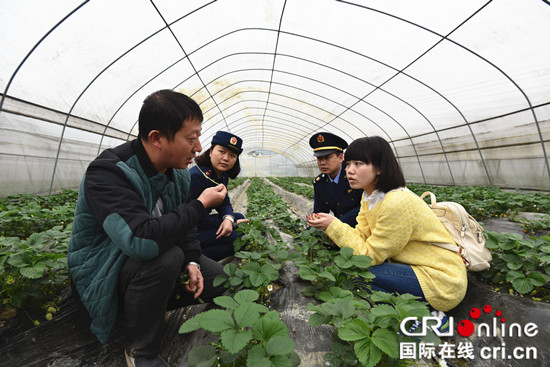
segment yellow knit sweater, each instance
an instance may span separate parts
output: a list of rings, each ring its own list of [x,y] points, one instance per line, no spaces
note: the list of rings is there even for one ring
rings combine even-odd
[[[355,255],[367,255],[373,259],[372,265],[380,264],[387,260],[411,265],[418,279],[427,301],[437,310],[447,311],[458,305],[465,295],[467,287],[466,268],[460,255],[454,252],[426,243],[433,242],[455,243],[448,232],[426,203],[420,197],[408,190],[388,192],[382,201],[369,210],[367,202],[363,200],[357,219],[357,227],[353,228],[337,219],[332,222],[326,230],[326,234],[340,247],[352,247]]]

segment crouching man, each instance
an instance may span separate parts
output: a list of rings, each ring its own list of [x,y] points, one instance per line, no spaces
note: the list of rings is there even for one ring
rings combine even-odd
[[[191,179],[187,167],[202,149],[199,139],[203,117],[199,105],[186,95],[169,90],[160,90],[148,96],[143,103],[139,116],[139,135],[137,139],[104,151],[89,166],[81,182],[68,252],[68,261],[73,289],[91,318],[90,328],[101,343],[106,343],[118,317],[122,317],[126,337],[125,356],[128,367],[157,366],[169,366],[159,355],[166,311],[197,302],[198,297],[208,301],[224,292],[222,287],[213,288],[213,279],[224,272],[220,264],[202,255],[196,226],[200,218],[206,216],[206,209],[219,205],[228,193],[223,184],[207,189],[196,199],[186,202]],[[179,280],[182,273],[187,273],[189,278],[187,284]]]

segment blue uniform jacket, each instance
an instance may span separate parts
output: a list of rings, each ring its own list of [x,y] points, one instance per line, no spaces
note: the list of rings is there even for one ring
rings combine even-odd
[[[358,189],[352,189],[349,184],[345,171],[345,163],[342,164],[340,178],[338,184],[331,182],[328,175],[324,174],[320,174],[313,180],[314,192],[314,212],[329,213],[331,210],[337,218],[353,227],[357,224],[356,219],[360,209],[361,197],[364,190]]]

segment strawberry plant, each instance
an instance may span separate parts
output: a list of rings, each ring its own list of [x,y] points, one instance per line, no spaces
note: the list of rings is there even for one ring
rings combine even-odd
[[[267,240],[264,234],[267,229],[267,227],[263,225],[262,218],[248,215],[250,222],[248,225],[241,225],[237,227],[237,231],[243,235],[239,237],[233,243],[235,251],[239,251],[245,247],[251,251],[262,250],[267,243]]]
[[[343,248],[337,251],[327,248],[326,238],[318,236],[309,238],[305,244],[295,245],[308,260],[294,262],[300,267],[299,274],[302,279],[311,282],[312,286],[303,289],[303,294],[313,297],[323,302],[316,305],[308,304],[308,310],[314,312],[309,319],[310,326],[330,325],[336,327],[335,340],[331,352],[325,355],[325,361],[331,365],[346,366],[358,366],[357,361],[363,366],[376,366],[381,360],[393,363],[398,360],[399,342],[408,340],[399,334],[399,325],[404,318],[411,316],[419,317],[430,315],[426,303],[417,301],[416,297],[408,294],[394,295],[381,292],[369,292],[368,280],[374,278],[368,269],[372,261],[368,256],[354,255],[352,248]],[[429,334],[423,341],[433,343],[440,342],[434,334]]]
[[[486,247],[492,250],[493,256],[491,268],[481,273],[483,277],[488,279],[495,284],[510,284],[517,293],[524,294],[535,292],[533,295],[539,293],[550,300],[548,289],[544,288],[545,284],[550,281],[550,236],[543,236],[539,238],[533,237],[529,239],[525,239],[519,234],[487,232],[487,238]]]
[[[43,196],[23,195],[13,195],[0,199],[0,235],[7,237],[12,237],[27,238],[33,233],[41,232],[55,226],[63,226],[73,221],[74,212],[77,196],[77,191],[63,189],[60,194]]]
[[[9,196],[0,200],[0,228],[2,232],[0,239],[0,307],[26,310],[38,307],[44,309],[46,319],[52,318],[55,312],[59,291],[68,284],[69,275],[66,260],[67,247],[70,236],[77,194],[74,190],[63,190],[60,194],[43,196],[23,195]],[[35,325],[39,323],[38,319],[34,321]]]
[[[214,281],[214,286],[217,286],[221,284],[233,291],[244,289],[253,289],[264,294],[270,294],[267,290],[270,284],[279,278],[278,268],[270,264],[261,264],[257,262],[245,262],[247,263],[242,263],[238,266],[232,263],[228,263],[224,267],[225,276],[221,275],[216,277]]]
[[[524,233],[532,235],[538,232],[546,232],[550,233],[550,215],[546,214],[541,214],[539,215],[535,215],[533,219],[528,219],[519,215],[515,215],[512,217],[510,219],[520,223],[522,225]]]
[[[3,305],[21,308],[25,302],[36,304],[54,298],[62,287],[68,284],[68,270],[66,262],[66,253],[71,229],[71,225],[66,228],[56,227],[41,233],[34,233],[25,242],[15,237],[4,238],[0,250],[0,293]]]
[[[309,319],[310,325],[315,326],[326,324],[333,325],[336,329],[331,352],[325,355],[325,360],[329,365],[344,366],[375,366],[383,362],[387,364],[396,364],[399,356],[399,342],[414,341],[410,338],[401,335],[399,329],[401,323],[406,317],[413,316],[419,317],[429,315],[429,311],[425,303],[418,302],[416,297],[408,294],[394,295],[382,292],[374,292],[365,299],[358,299],[351,291],[347,291],[337,288],[331,288],[329,292],[324,292],[321,296],[324,302],[318,305],[308,304],[308,310],[315,312]],[[434,333],[429,333],[421,338],[422,342],[429,343],[436,345],[440,343],[439,339]]]
[[[317,256],[314,261],[296,261],[295,263],[299,268],[299,274],[302,279],[311,282],[312,286],[303,289],[303,293],[307,296],[318,297],[319,293],[327,290],[334,286],[348,290],[352,290],[356,288],[356,282],[360,282],[374,277],[368,269],[372,260],[368,256],[354,255],[352,248],[342,248],[339,252],[335,251],[327,251],[326,256]],[[325,254],[322,248],[318,253]]]
[[[300,365],[300,359],[294,351],[294,342],[290,339],[288,327],[279,318],[277,312],[268,310],[268,308],[255,302],[260,297],[257,292],[250,290],[240,290],[234,297],[226,296],[215,297],[214,302],[224,308],[206,311],[183,323],[179,329],[179,333],[187,333],[202,328],[218,336],[218,341],[210,345],[194,348],[189,354],[188,360],[190,367],[199,366],[203,367],[214,366],[269,366],[292,367]]]

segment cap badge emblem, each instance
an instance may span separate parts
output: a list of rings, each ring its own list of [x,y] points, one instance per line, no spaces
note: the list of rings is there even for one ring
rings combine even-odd
[[[230,142],[230,144],[235,145],[237,144],[237,138],[235,137],[231,137]]]
[[[323,136],[324,135],[319,134],[317,138],[317,140],[319,143],[323,143],[325,140]]]

